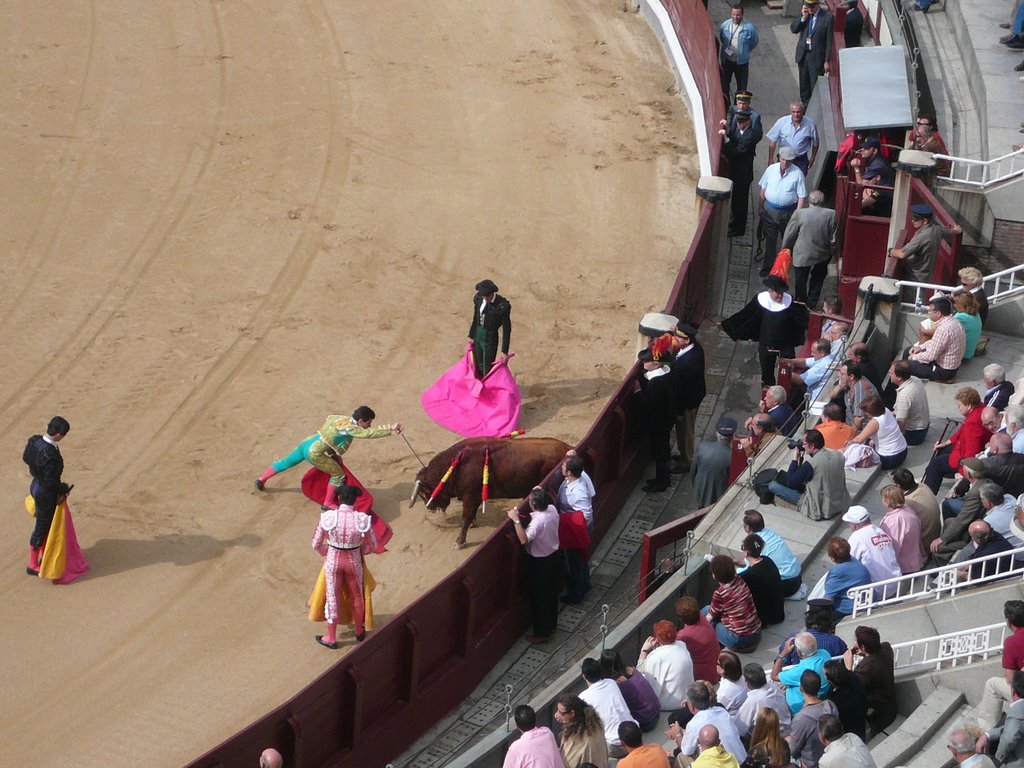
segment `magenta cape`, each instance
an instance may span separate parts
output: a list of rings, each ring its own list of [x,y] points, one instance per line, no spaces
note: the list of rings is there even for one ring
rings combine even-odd
[[[393,535],[393,531],[388,524],[379,517],[373,510],[373,497],[346,466],[342,463],[346,473],[346,483],[362,490],[363,494],[358,497],[354,505],[355,509],[370,515],[373,521],[373,529],[376,536],[378,546],[375,552],[380,554],[386,551],[386,545]],[[311,467],[303,477],[301,484],[304,495],[319,506],[325,497],[330,477],[327,473],[315,467]]]
[[[468,344],[465,357],[441,376],[421,397],[421,403],[426,413],[438,424],[464,437],[495,437],[507,435],[516,430],[521,404],[521,395],[506,361],[498,359],[483,380],[476,379],[472,357],[472,344]]]

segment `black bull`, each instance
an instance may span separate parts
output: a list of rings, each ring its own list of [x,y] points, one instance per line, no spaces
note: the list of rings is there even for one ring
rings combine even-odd
[[[551,438],[472,438],[460,441],[435,456],[417,475],[410,506],[414,505],[418,497],[428,502],[431,494],[456,457],[461,456],[458,464],[430,506],[442,510],[447,509],[453,497],[462,500],[462,526],[456,542],[457,548],[464,545],[468,529],[474,520],[482,501],[482,489],[485,449],[489,449],[489,496],[493,498],[512,499],[523,498],[559,464],[571,447],[562,441]]]

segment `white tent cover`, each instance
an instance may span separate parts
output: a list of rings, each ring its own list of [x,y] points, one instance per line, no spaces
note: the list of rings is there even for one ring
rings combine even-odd
[[[839,53],[843,122],[848,131],[912,125],[913,119],[904,50],[903,46],[879,46],[843,49]]]

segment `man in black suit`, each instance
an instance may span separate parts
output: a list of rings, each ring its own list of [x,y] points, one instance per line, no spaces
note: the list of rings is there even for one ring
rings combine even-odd
[[[498,340],[498,329],[502,332],[501,354],[503,359],[507,360],[509,352],[511,331],[511,304],[506,298],[497,293],[498,287],[489,278],[475,284],[476,294],[474,298],[474,313],[467,339],[473,343],[475,369],[477,378],[483,379],[490,370],[497,356]]]
[[[26,570],[29,575],[38,575],[42,549],[48,537],[57,506],[72,488],[61,480],[64,464],[58,444],[68,434],[70,427],[68,421],[56,415],[48,423],[46,435],[34,435],[29,438],[23,453],[23,460],[28,466],[32,479],[30,493],[35,503],[35,525],[30,540],[30,550],[29,563]]]
[[[723,137],[722,149],[728,160],[729,176],[733,183],[731,202],[731,219],[728,231],[728,237],[742,236],[745,232],[748,217],[749,201],[749,188],[753,178],[753,168],[757,144],[762,138],[762,130],[753,128],[751,112],[736,110],[730,122],[721,119],[719,132]]]
[[[790,31],[798,36],[795,57],[799,72],[800,98],[805,105],[809,103],[818,76],[829,71],[829,62],[832,52],[834,21],[833,14],[821,6],[819,0],[803,0],[801,17],[791,23]]]
[[[676,444],[678,452],[671,470],[674,473],[688,472],[694,456],[694,432],[697,411],[706,394],[705,369],[705,356],[703,348],[696,340],[697,328],[684,323],[678,323],[676,335],[680,340],[681,346],[674,359],[671,370],[675,387],[675,428]]]
[[[675,382],[668,365],[653,353],[649,347],[639,351],[638,360],[643,364],[644,372],[638,380],[636,394],[637,408],[642,428],[647,435],[655,467],[655,478],[649,478],[642,490],[647,493],[661,493],[670,487],[671,432],[675,419]]]
[[[846,0],[843,4],[846,9],[845,17],[844,36],[845,47],[848,48],[860,47],[864,24],[864,20],[863,15],[858,6],[858,0]]]

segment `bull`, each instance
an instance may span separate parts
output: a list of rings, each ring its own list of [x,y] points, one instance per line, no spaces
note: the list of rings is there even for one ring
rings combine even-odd
[[[489,495],[493,498],[515,499],[524,497],[560,463],[570,448],[565,442],[551,438],[469,438],[456,443],[438,454],[417,474],[410,503],[411,509],[419,498],[429,503],[429,507],[445,511],[454,497],[462,500],[462,525],[454,547],[464,547],[468,529],[473,523],[482,501],[482,483],[485,454],[485,449],[489,449]],[[461,456],[459,463],[431,504],[431,494],[456,457]]]

